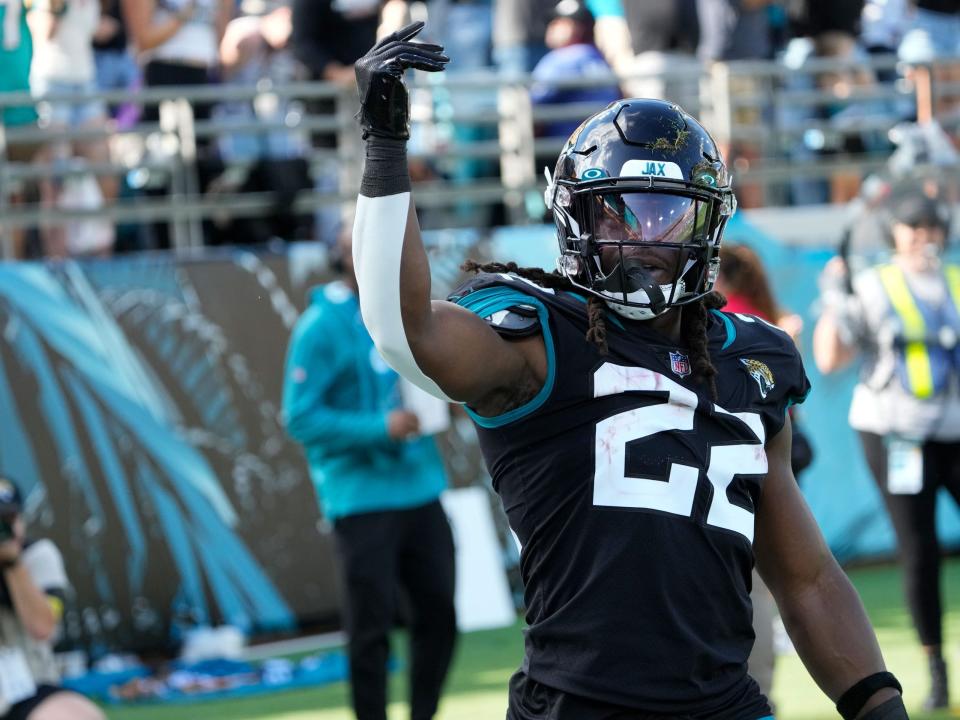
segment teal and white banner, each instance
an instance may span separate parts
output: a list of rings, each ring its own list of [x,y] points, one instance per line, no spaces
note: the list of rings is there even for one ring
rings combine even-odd
[[[0,264],[0,471],[23,486],[32,536],[52,538],[63,551],[73,590],[66,618],[67,639],[83,644],[128,649],[165,646],[181,625],[230,623],[248,630],[282,629],[309,618],[334,616],[337,606],[329,541],[318,530],[320,516],[301,452],[284,434],[279,415],[280,384],[288,335],[316,263],[305,258],[237,252],[178,262],[165,255],[82,263]]]

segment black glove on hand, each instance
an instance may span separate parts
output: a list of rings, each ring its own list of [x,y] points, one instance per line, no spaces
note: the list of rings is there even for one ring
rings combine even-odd
[[[371,135],[396,140],[407,140],[409,136],[409,106],[408,93],[402,76],[406,69],[411,68],[433,72],[442,71],[449,60],[442,52],[443,46],[433,44],[409,42],[424,28],[424,23],[419,21],[410,24],[382,39],[364,56],[356,62],[355,69],[361,105],[358,117],[363,130],[363,139]]]

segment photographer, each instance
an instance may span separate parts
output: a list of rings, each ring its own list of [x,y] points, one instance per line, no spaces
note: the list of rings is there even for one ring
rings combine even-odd
[[[948,675],[943,652],[943,609],[940,574],[940,548],[936,526],[937,495],[943,487],[960,503],[960,343],[960,268],[943,258],[950,225],[950,197],[933,178],[912,178],[891,188],[885,218],[894,249],[890,262],[873,266],[855,274],[848,286],[845,276],[849,269],[839,256],[828,263],[821,278],[824,311],[814,331],[814,358],[822,373],[836,372],[860,356],[862,362],[849,413],[849,424],[858,432],[868,466],[886,505],[898,542],[908,608],[929,664],[930,692],[924,704],[926,711],[949,706]]]
[[[59,675],[52,651],[54,638],[63,609],[63,596],[68,584],[60,553],[50,540],[27,540],[20,493],[11,480],[0,477],[0,720],[103,720],[104,714],[86,698],[59,687]]]

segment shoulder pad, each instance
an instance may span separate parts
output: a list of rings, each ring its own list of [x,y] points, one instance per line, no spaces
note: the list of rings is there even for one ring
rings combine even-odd
[[[785,331],[761,317],[742,313],[730,313],[712,309],[711,314],[721,321],[719,335],[723,350],[736,345],[752,345],[758,342],[775,347],[785,345],[794,348],[793,341]]]
[[[518,292],[537,297],[545,295],[552,296],[556,294],[553,289],[541,287],[532,281],[511,273],[479,273],[467,279],[450,294],[449,299],[454,302],[458,302],[467,295],[476,291],[496,286],[510,288]]]
[[[494,312],[483,319],[500,334],[510,337],[523,337],[538,333],[540,329],[540,321],[535,307],[527,305],[516,305],[512,307]]]
[[[482,273],[469,279],[451,294],[450,300],[472,311],[482,318],[500,334],[506,337],[523,337],[540,332],[540,317],[537,307],[541,305],[535,290],[536,286],[520,278],[507,274],[492,274]]]

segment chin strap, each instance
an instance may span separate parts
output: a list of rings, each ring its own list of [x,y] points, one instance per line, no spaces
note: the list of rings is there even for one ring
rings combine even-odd
[[[663,312],[667,306],[662,287],[658,285],[650,273],[638,265],[631,265],[626,261],[622,267],[617,267],[608,277],[602,286],[605,291],[631,299],[631,295],[640,292],[645,296],[638,301],[649,303],[649,311],[655,316]],[[616,298],[610,297],[611,302],[616,303]],[[665,287],[671,288],[673,286],[669,285]]]

